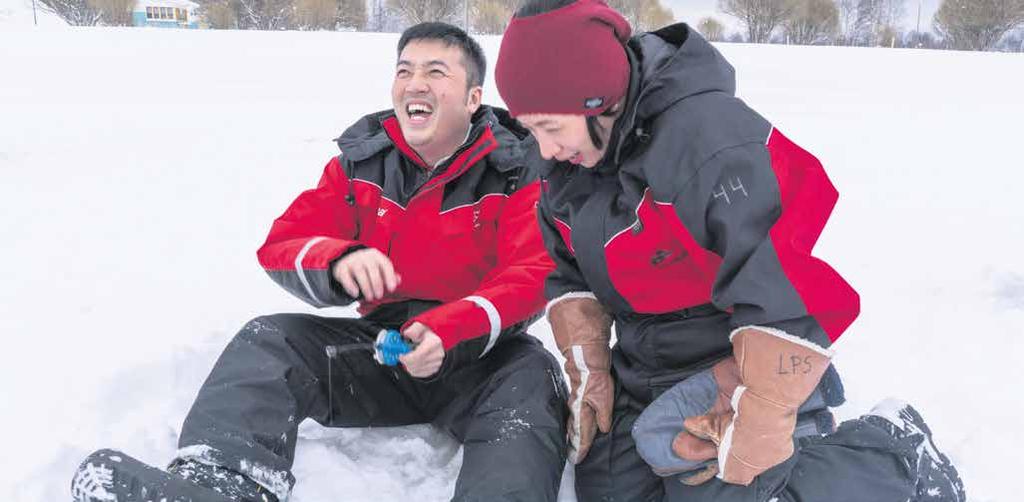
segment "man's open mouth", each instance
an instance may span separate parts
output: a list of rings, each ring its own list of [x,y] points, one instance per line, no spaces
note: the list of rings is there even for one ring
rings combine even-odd
[[[412,124],[417,125],[425,124],[431,117],[434,111],[433,107],[429,104],[416,102],[417,103],[411,103],[406,106],[406,112]]]

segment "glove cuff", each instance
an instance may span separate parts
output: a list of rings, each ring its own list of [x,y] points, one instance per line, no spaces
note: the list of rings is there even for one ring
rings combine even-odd
[[[547,315],[557,346],[568,360],[577,346],[584,349],[584,356],[588,357],[587,361],[599,365],[610,356],[609,344],[611,333],[612,318],[595,298],[583,296],[563,298],[548,308]]]
[[[747,325],[732,330],[729,336],[729,341],[735,344],[735,337],[742,332],[751,330],[758,331],[789,342],[796,345],[802,346],[810,350],[820,353],[821,355],[830,359],[835,355],[833,350],[822,346],[807,339],[798,337],[780,329],[767,326],[751,325]]]
[[[795,410],[804,402],[817,385],[830,363],[832,351],[775,329],[758,327],[749,327],[734,331],[730,337],[733,344],[735,358],[740,370],[740,380],[749,390],[768,401]]]

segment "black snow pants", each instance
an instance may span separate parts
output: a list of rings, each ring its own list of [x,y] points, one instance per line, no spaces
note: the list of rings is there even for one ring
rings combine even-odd
[[[397,426],[429,422],[448,432],[464,445],[463,466],[457,481],[453,501],[555,501],[566,456],[566,388],[557,362],[538,341],[525,333],[505,333],[484,357],[478,357],[486,340],[464,342],[448,353],[438,374],[428,379],[413,378],[400,367],[389,368],[375,363],[369,351],[344,352],[329,360],[326,346],[372,342],[382,327],[396,328],[404,319],[387,322],[293,314],[280,314],[252,319],[232,340],[218,360],[186,418],[179,441],[178,457],[218,464],[245,474],[280,496],[288,494],[296,481],[291,473],[299,423],[308,417],[327,427]]]
[[[728,315],[708,308],[698,308],[653,318],[649,316],[617,320],[619,343],[613,350],[612,373],[616,383],[612,430],[606,434],[598,433],[586,459],[575,468],[576,492],[579,502],[903,502],[915,497],[916,473],[911,473],[908,467],[916,456],[906,443],[898,441],[883,429],[861,419],[846,421],[831,434],[795,438],[795,454],[787,461],[761,474],[748,486],[728,484],[716,478],[696,487],[681,484],[679,476],[661,478],[656,475],[639,455],[631,431],[634,423],[647,406],[663,392],[730,354]],[[835,371],[828,371],[820,387],[831,406],[842,401],[842,385]]]

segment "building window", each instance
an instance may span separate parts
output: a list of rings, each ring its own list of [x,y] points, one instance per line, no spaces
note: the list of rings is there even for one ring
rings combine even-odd
[[[146,7],[146,19],[151,20],[173,20],[182,23],[188,23],[188,10],[186,9],[166,7]]]

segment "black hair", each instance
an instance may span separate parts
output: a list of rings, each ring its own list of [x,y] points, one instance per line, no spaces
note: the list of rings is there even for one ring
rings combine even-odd
[[[570,5],[578,0],[526,0],[515,12],[514,17],[521,18],[547,13]]]
[[[453,25],[439,22],[425,22],[413,26],[405,30],[400,37],[397,50],[399,56],[410,42],[418,40],[436,40],[444,43],[446,47],[457,46],[463,53],[462,63],[467,73],[467,87],[482,86],[486,75],[486,59],[483,51],[478,43],[463,30]]]
[[[587,116],[586,121],[587,129],[591,140],[595,147],[599,149],[603,148],[604,146],[603,142],[600,137],[597,128],[599,127],[598,116]],[[613,116],[619,111],[614,105],[602,112],[599,116],[602,117],[609,117]]]

